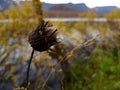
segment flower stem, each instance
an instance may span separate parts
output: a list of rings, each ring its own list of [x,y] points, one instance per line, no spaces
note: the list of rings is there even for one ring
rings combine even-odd
[[[28,90],[29,84],[28,86],[29,82],[29,75],[30,67],[32,60],[34,52],[34,49],[33,49],[31,54],[30,59],[28,63],[27,73],[26,80],[26,84],[27,90]]]

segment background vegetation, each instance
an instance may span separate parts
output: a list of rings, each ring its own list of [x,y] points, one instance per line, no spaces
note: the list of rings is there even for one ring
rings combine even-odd
[[[76,56],[76,52],[72,53],[72,57],[76,57],[75,58],[74,60],[70,58],[71,72],[72,74],[70,78],[71,78],[71,82],[67,84],[64,88],[66,90],[120,90],[120,70],[119,72],[120,66],[120,9],[118,9],[109,14],[104,15],[103,17],[107,19],[107,21],[94,22],[93,19],[97,17],[102,17],[95,13],[91,11],[90,11],[85,15],[84,16],[89,19],[87,22],[82,21],[76,22],[61,22],[63,21],[53,22],[51,21],[53,25],[57,27],[61,34],[68,39],[70,43],[67,43],[64,39],[61,41],[66,42],[64,47],[60,48],[59,52],[57,52],[57,57],[55,57],[59,60],[64,58],[64,54],[58,54],[60,52],[65,53],[69,52],[72,48],[78,46],[79,44],[84,42],[90,39],[96,35],[96,34],[100,34],[100,38],[96,38],[95,45],[96,46],[92,45],[95,49],[90,49],[90,54],[84,54],[79,55],[82,57]],[[43,13],[43,15],[38,10],[36,2],[32,3],[30,3],[26,2],[20,6],[11,7],[10,9],[0,12],[0,20],[4,20],[4,22],[0,22],[0,77],[0,83],[5,83],[3,82],[12,83],[14,84],[7,86],[9,87],[11,86],[18,87],[22,86],[24,81],[20,81],[20,79],[24,80],[25,76],[22,76],[21,75],[19,79],[18,73],[20,75],[20,73],[24,72],[25,75],[25,71],[19,71],[23,68],[26,68],[27,65],[25,64],[29,58],[31,50],[31,48],[28,43],[28,34],[37,27],[38,23],[41,21],[42,17],[45,18]],[[43,64],[46,67],[50,66],[51,67],[53,63],[51,64],[54,58],[48,52],[38,53],[36,52],[34,56],[33,65],[36,69],[30,72],[32,72],[36,70],[35,75],[31,75],[32,77],[30,86],[31,90],[35,89],[41,90],[38,88],[42,85],[39,80],[41,71],[40,71]],[[63,77],[65,77],[64,76],[60,74],[57,76]],[[5,89],[8,90],[13,90],[11,89]],[[81,50],[78,51],[81,52]],[[40,6],[42,5],[41,3]],[[24,65],[22,66],[19,65]]]

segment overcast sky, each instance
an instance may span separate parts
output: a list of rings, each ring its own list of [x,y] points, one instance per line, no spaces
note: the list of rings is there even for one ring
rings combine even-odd
[[[120,7],[120,0],[41,0],[41,1],[49,3],[70,3],[68,2],[77,3],[84,3],[89,7],[102,6],[106,6],[110,5],[114,6],[115,5],[119,7]]]

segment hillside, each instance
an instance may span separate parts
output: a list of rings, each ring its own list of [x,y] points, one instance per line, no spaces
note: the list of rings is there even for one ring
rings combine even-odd
[[[91,10],[98,14],[99,15],[107,14],[112,12],[114,10],[118,8],[115,6],[106,6],[98,7],[90,8],[86,5],[83,3],[75,4],[71,3],[61,4],[54,4],[46,3],[43,7],[42,9],[45,11],[45,15],[49,16],[50,17],[77,17],[80,13],[83,14],[81,13],[86,13],[90,10]]]
[[[89,9],[86,5],[82,3],[80,4],[74,4],[70,3],[64,4],[47,4],[49,3],[45,4],[43,7],[44,12],[45,10],[45,14],[44,15],[48,17],[78,17],[79,13],[87,12]]]
[[[80,3],[76,4],[71,3],[55,4],[45,3],[43,7],[42,8],[44,12],[44,15],[47,17],[78,17],[79,14],[82,13],[80,14],[84,13],[84,14],[88,12],[90,10],[91,10],[100,15],[101,15],[105,14],[110,13],[118,7],[114,6],[108,6],[98,7],[90,8],[86,5],[84,3]],[[12,0],[0,0],[0,11],[2,11],[9,8],[10,6],[14,6],[18,4],[21,4],[25,3],[22,1],[22,3],[19,3]]]
[[[97,13],[98,14],[103,14],[110,13],[118,7],[115,6],[106,6],[102,7],[97,7],[93,8],[93,11]]]
[[[84,12],[89,10],[89,8],[83,3],[75,4],[71,3],[61,4],[51,4],[47,3],[43,6],[43,10],[48,10],[52,8],[57,9],[55,8],[59,8],[57,7],[61,8],[62,11],[62,8],[67,8],[77,11],[83,11]]]

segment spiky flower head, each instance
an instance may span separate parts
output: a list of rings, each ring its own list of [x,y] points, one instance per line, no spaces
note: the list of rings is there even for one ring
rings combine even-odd
[[[44,21],[39,25],[38,26],[34,31],[29,34],[29,42],[31,45],[31,46],[33,49],[41,52],[49,49],[51,46],[56,44],[57,42],[57,36],[58,30],[55,28],[57,27],[55,27],[51,24],[47,22],[44,22]]]

